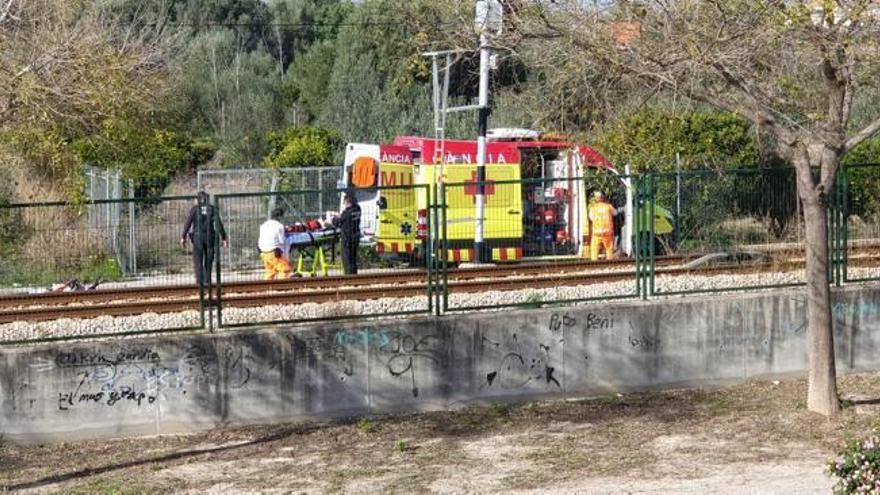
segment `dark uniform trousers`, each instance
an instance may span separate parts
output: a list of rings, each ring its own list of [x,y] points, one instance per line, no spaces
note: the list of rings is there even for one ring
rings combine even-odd
[[[359,245],[359,239],[350,240],[348,239],[343,239],[342,244],[342,260],[344,272],[347,275],[357,274],[358,267],[357,264],[357,257]]]
[[[207,286],[211,284],[212,267],[214,258],[214,254],[213,249],[210,249],[206,241],[202,241],[197,237],[192,238],[192,255],[195,278],[198,285],[203,285]]]
[[[350,275],[357,273],[357,260],[360,238],[360,224],[361,210],[359,206],[355,204],[346,208],[341,215],[333,220],[333,225],[340,229],[342,258],[344,273]]]

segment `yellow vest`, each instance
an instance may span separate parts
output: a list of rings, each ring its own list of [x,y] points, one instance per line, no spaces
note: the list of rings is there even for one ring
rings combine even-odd
[[[613,208],[609,203],[603,202],[595,202],[590,205],[589,210],[589,218],[592,223],[592,235],[602,235],[613,234],[614,230]]]

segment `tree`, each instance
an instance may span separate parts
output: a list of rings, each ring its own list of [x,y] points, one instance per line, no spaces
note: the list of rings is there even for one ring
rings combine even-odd
[[[26,123],[31,126],[36,122],[43,124],[63,121],[88,127],[95,119],[131,104],[150,105],[157,92],[157,80],[162,74],[162,48],[155,37],[138,30],[126,31],[116,29],[115,19],[103,17],[79,2],[68,2],[61,0],[5,0],[0,11],[0,126],[6,127]]]
[[[574,57],[571,66],[603,68],[607,73],[657,91],[681,95],[745,117],[770,138],[769,149],[794,166],[806,224],[808,319],[809,381],[807,405],[810,410],[831,416],[839,410],[836,380],[828,272],[828,239],[826,211],[841,161],[846,154],[880,130],[880,120],[876,113],[860,127],[854,127],[850,114],[861,96],[878,85],[880,10],[874,0],[655,0],[651,1],[619,0],[596,8],[576,0],[548,2],[508,1],[512,26],[507,42],[519,44],[541,43],[545,52],[563,49]]]
[[[89,3],[60,0],[4,0],[0,5],[0,144],[28,160],[30,170],[53,182],[66,184],[67,194],[76,195],[80,161],[70,146],[72,140],[99,132],[106,121],[125,118],[133,114],[146,115],[156,109],[165,88],[165,74],[163,34],[161,27],[129,26],[122,28],[123,20],[112,15],[105,15]]]
[[[185,124],[193,134],[207,133],[215,137],[223,162],[235,165],[254,165],[259,162],[265,150],[263,138],[267,131],[282,124],[284,120],[284,110],[281,104],[281,87],[275,62],[269,53],[261,47],[248,51],[243,48],[240,40],[233,29],[219,28],[196,35],[188,41],[185,51],[172,65],[175,72],[175,92],[180,97],[178,111],[186,120]]]

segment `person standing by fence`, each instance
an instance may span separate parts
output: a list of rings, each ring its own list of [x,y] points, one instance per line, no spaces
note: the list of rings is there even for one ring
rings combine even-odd
[[[261,224],[259,231],[258,245],[265,272],[264,280],[274,280],[280,275],[282,279],[290,278],[292,270],[288,257],[289,248],[286,237],[285,227],[280,221],[284,215],[284,210],[276,207],[271,213],[270,218]]]
[[[597,190],[593,195],[593,200],[590,204],[588,214],[591,225],[590,259],[594,261],[598,260],[600,246],[604,248],[605,255],[605,259],[612,259],[614,255],[614,218],[616,212],[613,206],[605,200],[604,194]]]
[[[340,229],[340,234],[342,246],[342,258],[344,273],[347,275],[357,274],[357,259],[361,233],[360,229],[361,209],[353,194],[347,192],[344,198],[344,204],[345,208],[339,217],[333,218],[333,225]]]
[[[210,285],[212,281],[212,268],[214,257],[214,248],[217,244],[218,234],[223,247],[227,247],[227,235],[222,222],[214,208],[209,202],[207,192],[199,191],[196,205],[192,207],[183,228],[180,240],[181,245],[185,250],[188,238],[192,245],[192,252],[195,280],[198,285]]]

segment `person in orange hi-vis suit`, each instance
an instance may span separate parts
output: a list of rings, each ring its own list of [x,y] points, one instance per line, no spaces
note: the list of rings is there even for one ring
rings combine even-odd
[[[590,259],[594,261],[598,260],[600,246],[604,248],[605,255],[605,259],[612,259],[614,255],[614,218],[616,211],[612,205],[606,201],[603,193],[597,190],[593,195],[593,200],[590,204],[588,214],[592,227],[591,231],[590,254]]]

